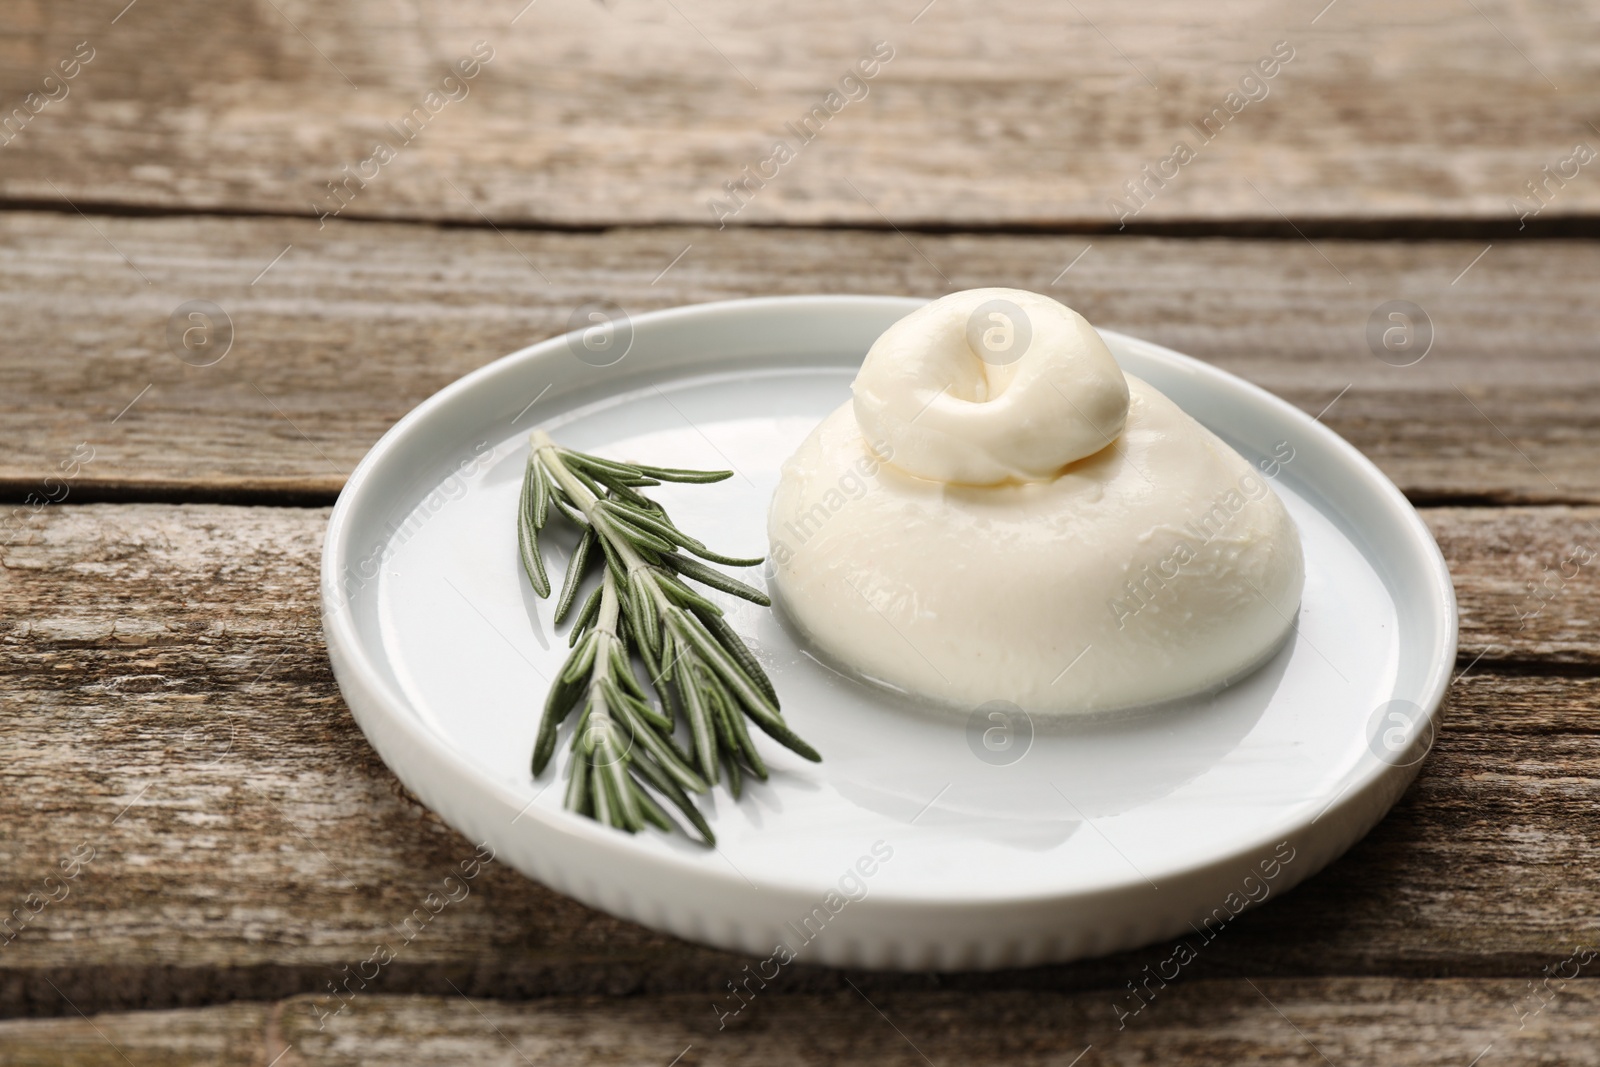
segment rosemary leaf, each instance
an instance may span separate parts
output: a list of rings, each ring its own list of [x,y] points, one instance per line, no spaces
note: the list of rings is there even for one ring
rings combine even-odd
[[[626,693],[619,682],[614,677],[606,677],[601,679],[602,690],[612,708],[621,715],[626,714],[631,728],[633,717],[638,718],[664,733],[670,731],[671,723],[659,712],[645,701]]]
[[[618,709],[623,717],[629,719],[629,725],[643,752],[633,757],[632,762],[635,766],[651,765],[657,767],[686,791],[697,793],[709,792],[709,785],[689,764],[689,757],[680,752],[670,737],[645,728],[636,718],[637,709],[627,704]]]
[[[619,641],[612,644],[610,649],[611,663],[611,672],[614,680],[622,691],[646,704],[648,700],[647,695],[634,672],[625,647],[625,638],[619,631]],[[671,723],[663,715],[662,727],[670,729]]]
[[[764,607],[772,606],[770,598],[760,591],[709,567],[693,557],[680,554],[673,554],[663,558],[663,565],[684,576],[721,591],[741,598]]]
[[[530,512],[534,529],[541,530],[546,525],[552,488],[547,475],[540,464],[530,462],[529,471],[532,476],[532,499]]]
[[[644,645],[652,646],[656,643],[654,637],[659,631],[658,605],[650,587],[649,575],[643,571],[636,571],[629,575],[628,589],[630,602],[634,610],[629,615],[629,621]]]
[[[602,586],[597,586],[579,611],[574,621],[573,628],[569,641],[569,647],[575,645],[596,617],[599,609],[602,593]]]
[[[630,478],[623,478],[605,471],[591,470],[586,473],[607,491],[610,497],[623,500],[635,506],[648,507],[649,500],[635,490],[635,486],[659,485],[660,483],[652,479]]]
[[[654,467],[635,463],[634,468],[645,476],[671,482],[704,484],[722,481],[732,477],[734,471],[703,471]]]
[[[643,477],[641,470],[635,465],[592,455],[565,448],[556,449],[562,460],[573,466],[580,467],[590,471],[606,472],[613,475],[631,478]]]
[[[610,794],[609,782],[598,767],[594,767],[586,757],[579,762],[588,768],[589,796],[594,818],[601,823],[613,826],[619,826]]]
[[[610,531],[600,531],[599,543],[603,551],[603,555],[606,568],[618,585],[625,589],[628,575],[628,568],[626,559],[620,558],[619,553],[618,543],[614,536],[605,536]]]
[[[821,762],[821,756],[807,743],[792,731],[781,718],[752,714],[751,718],[764,733],[797,754],[812,762]]]
[[[620,750],[614,735],[608,732],[608,738],[603,747],[606,762],[598,768],[604,781],[608,798],[612,801],[619,826],[632,831],[642,828],[643,822],[635,797],[635,790],[627,772],[625,750]]]
[[[637,525],[615,519],[607,514],[605,524],[609,527],[608,532],[624,538],[636,548],[656,553],[672,553],[675,547],[672,542],[648,530],[641,529]]]
[[[726,556],[712,551],[702,542],[685,534],[673,525],[664,511],[649,511],[615,499],[604,501],[603,507],[607,515],[632,526],[635,530],[650,534],[657,538],[682,547],[703,559],[728,565],[745,567],[758,565],[763,561],[763,557],[747,558]]]
[[[580,702],[587,688],[583,683],[567,683],[559,676],[552,685],[546,701],[531,763],[534,775],[542,773],[556,747],[558,728]]]
[[[593,528],[585,529],[576,545],[564,576],[562,590],[555,611],[554,622],[559,625],[570,610],[579,587],[585,575],[590,553],[594,543],[595,537]]]
[[[675,826],[662,810],[637,783],[630,783],[637,804],[644,820],[662,831],[670,832]]]
[[[568,661],[558,679],[570,684],[575,682],[588,672],[594,661],[599,646],[599,634],[595,630],[585,635]]]
[[[540,526],[536,519],[534,503],[538,478],[534,461],[531,457],[524,477],[518,511],[518,533],[519,551],[524,569],[537,595],[544,597],[550,594],[550,586],[539,548],[537,536]]]
[[[778,708],[752,679],[747,676],[738,664],[721,645],[716,642],[702,622],[686,613],[677,613],[670,619],[680,637],[686,640],[703,658],[706,663],[751,710],[775,717],[779,714]]]
[[[821,757],[813,748],[790,730],[778,711],[731,660],[722,648],[696,628],[686,627],[688,637],[697,649],[705,653],[708,664],[720,675],[762,731],[811,762],[821,762]]]
[[[565,807],[581,814],[588,814],[593,810],[589,802],[588,780],[588,760],[575,758],[572,762],[567,791],[565,797]]]
[[[715,678],[702,676],[703,687],[702,691],[708,716],[720,743],[719,747],[721,752],[737,751],[737,741],[732,732],[730,724],[723,712],[726,704],[722,689]]]
[[[567,519],[582,528],[587,528],[589,524],[583,512],[568,502],[563,495],[557,493],[551,496],[551,500]]]
[[[605,490],[587,472],[580,467],[573,466],[567,468],[570,473],[582,483],[594,497],[602,499],[605,495]]]
[[[733,557],[714,552],[702,544],[688,549],[696,555],[707,561],[724,565],[745,568],[757,566],[764,562],[765,557]]]
[[[732,738],[729,756],[741,755],[752,772],[763,781],[768,778],[768,771],[747,730],[743,716],[731,700],[724,698],[718,700],[718,710],[722,717]]]
[[[664,593],[680,607],[692,609],[697,615],[706,614],[719,618],[723,613],[721,608],[680,582],[663,568],[658,568],[659,577],[656,581]]]
[[[698,619],[735,659],[742,670],[762,691],[776,710],[779,703],[775,688],[765,671],[744,642],[730,627],[720,613],[713,615],[696,612]]]
[[[703,843],[710,846],[715,844],[715,837],[704,817],[687,794],[661,770],[648,761],[637,761],[635,767],[661,795],[665,796],[685,817],[701,836]]]
[[[696,761],[701,774],[713,786],[718,780],[718,763],[715,757],[715,747],[714,729],[701,681],[694,669],[694,663],[688,662],[679,676],[678,688],[684,699],[684,705],[690,729]]]

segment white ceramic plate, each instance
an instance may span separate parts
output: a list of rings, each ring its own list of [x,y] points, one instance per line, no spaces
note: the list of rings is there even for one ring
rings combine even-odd
[[[835,674],[805,653],[774,613],[727,598],[731,618],[772,674],[789,722],[825,756],[813,766],[760,737],[774,774],[735,803],[720,789],[705,807],[720,843],[714,852],[653,830],[633,837],[564,812],[559,769],[535,781],[527,768],[543,698],[567,646],[519,570],[513,516],[529,429],[540,425],[574,448],[672,466],[737,468],[738,477],[714,486],[664,486],[660,496],[683,526],[725,553],[763,555],[765,511],[782,461],[821,418],[844,399],[860,358],[882,330],[922,302],[900,298],[822,296],[724,302],[638,316],[596,358],[566,335],[518,351],[450,385],[400,421],[356,468],[330,520],[323,565],[325,631],[335,674],[358,723],[399,779],[451,824],[527,875],[599,909],[690,939],[769,958],[881,968],[991,968],[1064,960],[1137,946],[1199,928],[1211,933],[1249,903],[1274,896],[1323,867],[1365,833],[1401,794],[1430,745],[1456,650],[1456,608],[1446,567],[1426,528],[1395,487],[1340,437],[1275,397],[1195,359],[1105,331],[1115,356],[1260,466],[1291,511],[1304,538],[1307,579],[1296,632],[1262,669],[1224,691],[1167,709],[1057,725],[932,716]],[[545,546],[553,577],[562,573],[562,544]]]

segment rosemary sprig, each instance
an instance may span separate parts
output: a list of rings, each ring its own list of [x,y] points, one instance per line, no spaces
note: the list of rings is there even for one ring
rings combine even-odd
[[[763,606],[771,605],[763,593],[707,565],[755,566],[763,560],[724,556],[679,530],[662,506],[639,491],[665,482],[710,483],[731,477],[731,471],[683,470],[617,462],[560,447],[542,431],[533,432],[518,510],[519,547],[525,572],[539,597],[552,591],[538,548],[538,537],[555,511],[581,530],[556,606],[557,624],[572,612],[579,586],[594,569],[602,580],[577,610],[569,642],[573,650],[548,695],[532,759],[533,774],[542,774],[554,753],[561,724],[581,707],[572,740],[566,807],[632,833],[648,823],[666,831],[674,825],[650,791],[672,804],[708,846],[715,838],[689,794],[706,792],[725,776],[735,799],[747,774],[765,781],[768,771],[749,733],[747,720],[780,743],[813,762],[821,757],[786,726],[771,681],[715,603],[686,583],[688,579]],[[657,698],[654,704],[634,671],[635,655],[642,664]],[[689,751],[678,747],[679,722],[683,723]]]

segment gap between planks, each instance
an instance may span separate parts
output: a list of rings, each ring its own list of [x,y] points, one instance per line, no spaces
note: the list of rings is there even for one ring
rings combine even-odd
[[[1308,238],[1369,241],[1498,240],[1580,240],[1600,238],[1600,214],[1552,214],[1539,219],[1403,216],[1388,217],[1350,216],[1286,218],[1251,217],[1139,220],[1124,223],[1080,221],[986,223],[978,219],[953,223],[914,217],[899,221],[734,221],[733,228],[777,232],[903,233],[932,236],[1099,236],[1302,241]],[[602,223],[565,222],[543,219],[471,219],[419,214],[346,211],[339,215],[340,222],[390,224],[445,229],[564,234],[603,234],[618,230],[670,230],[718,232],[723,228],[676,219],[640,220],[619,219]],[[272,208],[217,205],[199,207],[76,199],[72,204],[36,198],[0,197],[0,213],[37,213],[118,218],[317,219],[314,213]]]

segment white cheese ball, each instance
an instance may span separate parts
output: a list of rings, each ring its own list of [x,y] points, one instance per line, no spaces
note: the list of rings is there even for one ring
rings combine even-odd
[[[1283,641],[1296,616],[1305,578],[1300,540],[1292,519],[1261,473],[1150,385],[1116,370],[1124,406],[1113,438],[1044,478],[1028,477],[1082,446],[1093,419],[1067,420],[1054,443],[1009,437],[972,414],[936,424],[939,437],[922,433],[921,419],[874,422],[883,437],[863,432],[861,396],[870,390],[877,411],[903,411],[918,398],[910,386],[888,396],[894,376],[875,366],[869,389],[828,416],[785,464],[768,518],[774,585],[780,607],[824,655],[862,675],[946,705],[970,707],[1005,699],[1032,713],[1082,713],[1167,701],[1211,688],[1258,666]],[[1093,346],[1083,345],[1071,359],[1087,356],[1088,407],[1099,417],[1115,407]],[[1035,412],[1031,399],[1006,399],[1023,380],[1020,372],[995,401],[1012,411]],[[996,484],[977,477],[1005,467],[1014,480]],[[962,456],[964,426],[974,426],[971,458]],[[1025,387],[1052,389],[1042,373]],[[1048,421],[1031,434],[1051,437]]]

